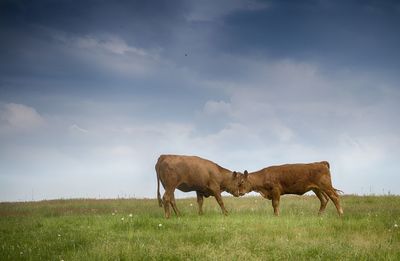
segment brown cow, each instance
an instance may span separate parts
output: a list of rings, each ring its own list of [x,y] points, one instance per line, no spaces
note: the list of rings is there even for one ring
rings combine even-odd
[[[290,164],[268,167],[249,174],[246,170],[242,176],[241,174],[239,189],[240,195],[253,191],[259,192],[264,198],[271,199],[275,215],[279,216],[279,204],[280,196],[286,194],[294,194],[301,195],[311,190],[317,195],[321,203],[319,213],[320,214],[324,211],[329,200],[329,198],[333,201],[340,216],[344,213],[340,205],[339,197],[336,189],[332,187],[329,162],[325,161],[320,162],[305,164]]]
[[[222,167],[208,160],[193,156],[167,155],[161,155],[158,160],[155,166],[157,174],[157,195],[160,207],[163,205],[166,219],[170,217],[170,210],[169,205],[171,205],[176,215],[180,215],[176,205],[173,191],[177,188],[183,192],[196,191],[197,195],[197,200],[199,208],[199,214],[203,213],[202,209],[203,197],[214,196],[222,210],[223,214],[227,215],[227,211],[224,206],[221,196],[221,191],[226,191],[237,197],[239,196],[238,184],[239,180],[238,174]],[[165,191],[162,201],[159,189],[160,179]]]

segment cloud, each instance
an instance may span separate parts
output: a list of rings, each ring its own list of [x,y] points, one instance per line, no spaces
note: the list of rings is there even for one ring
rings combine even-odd
[[[70,101],[68,97],[57,102],[75,108],[64,116],[50,110],[52,122],[43,132],[42,137],[30,137],[38,141],[31,146],[15,148],[11,141],[3,151],[2,173],[35,173],[41,181],[51,187],[65,176],[80,182],[80,188],[76,187],[70,192],[66,189],[62,195],[68,197],[85,192],[85,196],[127,194],[134,193],[138,196],[154,197],[154,164],[160,154],[179,154],[198,155],[212,160],[229,169],[254,171],[269,165],[326,160],[331,162],[334,184],[347,192],[360,192],[360,187],[367,187],[381,166],[386,165],[385,178],[392,179],[393,165],[385,163],[394,155],[398,155],[398,135],[399,125],[394,121],[388,121],[398,110],[398,91],[386,83],[382,89],[378,80],[370,76],[347,74],[338,78],[323,72],[318,65],[288,60],[273,62],[250,61],[236,56],[234,65],[241,73],[230,80],[224,77],[210,81],[207,77],[197,77],[195,86],[223,93],[219,97],[207,96],[202,103],[200,99],[190,99],[190,106],[177,106],[175,111],[170,110],[180,101],[175,93],[167,97],[144,97],[140,102],[132,101],[122,102],[111,98],[106,101],[81,99],[77,101]],[[374,87],[374,102],[359,96],[365,82]],[[12,158],[22,159],[29,168],[17,168],[10,163]],[[60,197],[55,191],[47,193],[48,198]],[[172,67],[170,76],[176,77],[178,69]],[[383,188],[395,191],[391,186],[378,182]],[[158,103],[162,98],[166,99],[165,103]],[[39,187],[45,187],[40,184],[32,183]],[[46,181],[45,176],[53,177]],[[362,182],[356,183],[361,176]],[[17,132],[15,139],[20,139]]]
[[[75,132],[83,133],[87,133],[90,132],[86,129],[82,128],[75,124],[72,124],[69,128],[70,131]]]
[[[88,35],[80,37],[72,37],[68,39],[61,37],[58,38],[66,43],[79,48],[94,52],[99,51],[107,51],[119,55],[126,55],[130,53],[141,56],[147,56],[149,55],[145,50],[128,45],[123,39],[114,35],[105,35],[99,36]]]
[[[197,138],[199,144],[203,144],[203,148],[223,148],[236,156],[241,155],[246,167],[256,169],[271,164],[294,162],[306,162],[322,160],[329,160],[336,169],[344,187],[348,190],[357,190],[346,185],[346,181],[352,182],[361,176],[366,180],[372,180],[381,166],[386,165],[387,160],[400,151],[392,144],[398,144],[399,137],[396,133],[400,128],[398,123],[390,120],[398,109],[398,104],[394,105],[399,93],[396,87],[373,76],[348,72],[332,74],[323,70],[316,64],[310,64],[286,59],[281,61],[266,63],[243,61],[237,60],[234,65],[240,67],[246,64],[247,70],[241,77],[250,81],[228,81],[228,80],[209,82],[214,88],[221,88],[226,90],[228,97],[223,101],[210,100],[205,103],[200,117],[202,126],[214,126],[223,121],[218,129]],[[223,153],[222,150],[215,154]]]
[[[336,156],[341,167],[345,169],[349,172],[367,171],[371,168],[377,165],[387,157],[389,156],[385,148],[385,140],[381,137],[377,140],[371,137],[354,137],[347,134],[343,134],[338,137],[337,156]]]
[[[203,108],[204,113],[211,115],[219,114],[223,113],[222,114],[230,115],[232,110],[231,105],[231,104],[224,101],[214,101],[210,100],[209,102],[208,100],[204,106],[204,110]]]
[[[341,118],[331,119],[321,125],[320,119],[313,119],[315,109],[317,117],[325,117],[327,112],[324,99],[315,106],[308,107],[308,86],[297,92],[298,101],[291,99],[265,99],[270,95],[269,90],[263,88],[269,81],[255,82],[250,86],[238,84],[236,89],[230,89],[228,97],[223,100],[206,100],[198,112],[191,112],[194,117],[183,119],[174,119],[160,117],[149,119],[148,116],[155,103],[145,103],[140,108],[134,106],[134,110],[146,111],[147,114],[135,114],[134,119],[127,107],[115,101],[105,104],[94,101],[90,103],[91,110],[82,110],[78,103],[73,105],[78,113],[62,117],[52,122],[43,134],[48,142],[38,142],[30,146],[15,146],[11,143],[5,148],[0,149],[2,164],[2,178],[19,191],[17,183],[11,181],[10,176],[26,175],[38,178],[29,183],[23,183],[27,190],[44,191],[41,198],[74,197],[84,196],[89,197],[125,195],[135,195],[141,197],[154,197],[155,179],[154,165],[160,153],[198,155],[212,160],[232,170],[245,170],[254,171],[269,165],[298,162],[308,162],[320,160],[327,160],[331,162],[334,184],[348,193],[361,192],[361,187],[366,188],[376,174],[376,167],[384,164],[390,154],[398,155],[398,135],[379,135],[380,128],[369,136],[360,133],[357,124],[348,122],[345,128],[339,127]],[[285,72],[287,67],[300,69],[293,75],[300,75],[302,70],[308,70],[309,66],[286,65],[273,72],[281,76],[283,82],[288,76]],[[326,88],[333,88],[321,74],[316,70],[315,76],[309,78],[305,83],[313,85],[313,81],[325,83]],[[217,128],[202,132],[198,132],[200,124],[208,128],[217,121],[221,123]],[[347,105],[344,109],[338,100],[338,110],[359,108],[359,104]],[[376,185],[395,192],[395,188],[378,181]],[[393,167],[389,165],[385,178],[392,179]],[[113,112],[108,114],[93,108],[105,108],[113,108]],[[50,187],[60,186],[59,190],[45,190],[45,184]],[[386,111],[381,109],[374,118],[379,116]],[[25,163],[17,166],[16,158]],[[303,84],[299,81],[296,88],[301,88]],[[83,133],[86,135],[69,135],[75,133]],[[69,127],[65,132],[65,125],[69,122]],[[188,196],[184,192],[176,196]],[[3,198],[10,197],[3,194]]]
[[[33,130],[42,126],[46,123],[45,119],[37,112],[35,108],[27,106],[22,104],[11,103],[1,104],[0,113],[0,120],[2,123],[2,127],[11,131],[28,131]]]
[[[51,36],[59,46],[60,52],[70,54],[75,61],[80,61],[88,64],[92,68],[96,68],[108,74],[121,74],[126,77],[145,75],[151,73],[160,64],[158,49],[147,50],[130,45],[121,37],[113,34],[107,33],[91,34],[83,35],[67,33],[66,32],[45,27],[39,28],[46,34]]]

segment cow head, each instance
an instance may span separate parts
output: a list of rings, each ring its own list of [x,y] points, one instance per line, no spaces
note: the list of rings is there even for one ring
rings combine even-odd
[[[240,175],[239,182],[239,195],[242,196],[252,191],[252,186],[248,179],[248,171],[246,170],[245,169],[244,174]]]
[[[241,179],[241,175],[242,176],[244,175],[239,172],[233,171],[232,174],[231,179],[227,183],[225,186],[226,191],[233,195],[233,196],[238,197],[239,197],[239,183]]]

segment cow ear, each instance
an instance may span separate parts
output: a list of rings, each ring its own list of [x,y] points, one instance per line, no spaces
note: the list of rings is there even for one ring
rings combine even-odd
[[[245,169],[244,174],[245,178],[249,177],[248,176],[248,171],[246,170]]]
[[[233,173],[233,178],[236,178],[237,174],[237,172],[235,170]]]

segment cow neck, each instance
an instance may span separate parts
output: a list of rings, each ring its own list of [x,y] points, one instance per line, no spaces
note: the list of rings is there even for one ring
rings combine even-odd
[[[232,171],[229,170],[225,168],[219,166],[220,173],[221,173],[225,176],[229,176],[227,175],[231,176],[232,175]]]
[[[227,180],[231,178],[232,176],[232,171],[229,170],[220,166],[218,166],[219,168],[219,170],[221,174],[223,177],[223,184],[225,188],[225,180]]]
[[[263,172],[261,170],[259,171],[253,172],[248,174],[248,178],[247,178],[252,186],[252,189],[256,189],[258,184],[262,184],[263,183],[262,181],[264,178]]]

